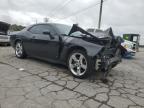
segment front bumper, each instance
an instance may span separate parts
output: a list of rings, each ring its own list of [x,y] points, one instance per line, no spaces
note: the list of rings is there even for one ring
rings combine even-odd
[[[115,65],[116,65],[121,62],[122,58],[121,60],[121,57],[115,57],[111,58],[101,58],[103,59],[99,60],[98,65],[95,66],[97,66],[96,69],[97,70],[106,71],[113,67]]]
[[[130,58],[136,55],[136,52],[124,52],[126,53],[122,56],[126,58]]]
[[[10,37],[5,35],[4,36],[0,35],[0,44],[9,44],[10,42]]]
[[[0,45],[6,44],[10,44],[10,40],[8,39],[0,39]]]
[[[95,68],[95,70],[98,71],[107,71],[122,61],[121,57],[116,56],[111,58],[108,58],[104,56],[105,57],[103,57],[99,59],[97,59],[95,65],[96,63]]]

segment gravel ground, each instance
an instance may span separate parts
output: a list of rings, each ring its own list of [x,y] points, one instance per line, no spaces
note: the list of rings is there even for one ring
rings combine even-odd
[[[68,70],[63,66],[57,65],[31,58],[21,60],[16,58],[14,54],[14,50],[10,47],[0,47],[0,108],[114,108],[112,107],[121,108],[144,108],[144,55],[144,48],[139,51],[134,59],[127,60],[123,60],[123,62],[111,71],[110,75],[108,77],[109,82],[106,84],[102,83],[99,79],[99,75],[97,74],[87,79],[78,79],[74,78],[70,75]]]

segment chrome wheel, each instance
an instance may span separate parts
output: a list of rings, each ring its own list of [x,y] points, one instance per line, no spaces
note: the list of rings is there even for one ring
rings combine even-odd
[[[80,53],[74,53],[70,56],[69,61],[69,66],[70,70],[72,73],[73,74],[76,76],[81,76],[85,74],[87,70],[87,61],[84,55]]]
[[[23,48],[21,43],[19,42],[16,43],[15,52],[17,57],[21,57],[23,53]]]

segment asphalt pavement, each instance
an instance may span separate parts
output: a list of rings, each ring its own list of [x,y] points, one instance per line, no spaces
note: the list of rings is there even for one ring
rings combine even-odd
[[[144,108],[144,49],[140,49],[140,50],[133,59],[124,59],[121,64],[119,64],[116,68],[112,69],[112,70],[108,77],[108,83],[106,84],[102,83],[97,73],[91,77],[84,79],[79,79],[72,77],[67,68],[63,66],[54,64],[47,62],[28,57],[29,58],[23,59],[19,59],[15,57],[14,50],[10,47],[0,47],[0,108],[115,108]]]

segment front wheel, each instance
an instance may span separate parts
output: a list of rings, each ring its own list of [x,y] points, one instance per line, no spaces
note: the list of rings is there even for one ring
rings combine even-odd
[[[122,59],[122,56],[121,49],[117,49],[115,56],[120,57],[118,58]],[[119,62],[118,62],[114,64],[113,63],[112,68],[113,68],[117,66]]]
[[[68,66],[70,71],[74,77],[81,78],[86,78],[88,76],[89,72],[89,65],[87,56],[85,52],[80,50],[74,50],[76,51],[72,51],[68,59]]]
[[[17,41],[15,47],[15,54],[17,58],[25,58],[26,57],[26,53],[25,52],[21,41]]]

